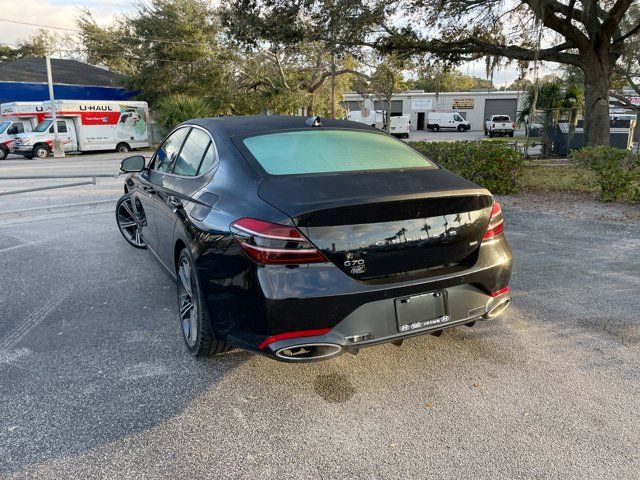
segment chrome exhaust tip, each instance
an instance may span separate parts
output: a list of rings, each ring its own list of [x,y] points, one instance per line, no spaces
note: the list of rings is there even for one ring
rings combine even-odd
[[[286,361],[305,361],[323,359],[338,355],[342,351],[342,347],[336,344],[322,343],[314,343],[312,344],[307,344],[295,345],[282,348],[276,351],[275,355],[279,358]]]
[[[511,302],[511,298],[506,298],[492,307],[484,316],[485,319],[492,319],[498,316],[504,312]]]

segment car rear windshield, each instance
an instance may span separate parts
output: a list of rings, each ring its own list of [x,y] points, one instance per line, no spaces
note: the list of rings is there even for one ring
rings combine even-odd
[[[506,116],[494,116],[493,119],[493,121],[500,122],[508,122],[510,121],[510,117]]]
[[[337,172],[348,172],[372,170],[415,168],[438,168],[436,165],[403,143],[389,136],[372,132],[341,130],[308,130],[266,134],[245,138],[244,144],[259,164],[268,174],[275,175],[307,174]]]

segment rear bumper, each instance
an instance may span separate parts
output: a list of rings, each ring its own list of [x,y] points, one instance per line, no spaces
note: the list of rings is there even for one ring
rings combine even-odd
[[[322,335],[279,340],[269,344],[260,352],[282,361],[295,362],[325,360],[345,353],[357,351],[361,348],[387,343],[399,342],[410,337],[438,332],[453,327],[472,324],[476,321],[494,318],[491,312],[496,311],[502,313],[511,300],[510,293],[505,293],[492,298],[471,285],[463,285],[445,289],[450,301],[448,301],[448,315],[450,319],[444,323],[431,325],[406,332],[398,332],[394,299],[383,300],[369,303],[360,307],[328,332]],[[297,354],[302,351],[302,355]]]
[[[258,267],[242,275],[244,288],[236,289],[234,295],[227,289],[207,292],[214,330],[237,346],[274,356],[280,349],[297,344],[308,344],[312,341],[340,346],[335,355],[347,350],[401,339],[470,322],[483,316],[499,301],[505,300],[509,295],[493,298],[489,294],[508,286],[512,268],[512,253],[505,239],[503,235],[481,245],[475,266],[453,273],[410,281],[381,284],[364,283],[354,280],[332,264],[315,264],[296,267]],[[442,290],[447,291],[450,321],[405,332],[398,332],[394,299]],[[265,340],[289,332],[327,331],[314,337],[280,340],[264,345]],[[348,339],[359,335],[365,339],[355,343]]]

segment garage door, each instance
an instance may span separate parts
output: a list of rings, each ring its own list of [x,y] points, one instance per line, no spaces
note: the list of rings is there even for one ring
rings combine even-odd
[[[398,115],[402,115],[403,111],[403,100],[392,100],[391,105],[391,115],[394,116]],[[388,107],[388,103],[385,101],[376,100],[374,103],[374,109],[377,111],[386,111]]]
[[[485,99],[485,109],[484,118],[485,120],[492,115],[509,115],[512,120],[515,120],[516,116],[517,106],[517,99]]]

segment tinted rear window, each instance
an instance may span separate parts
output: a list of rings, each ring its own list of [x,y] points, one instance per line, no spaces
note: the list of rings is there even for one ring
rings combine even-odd
[[[359,131],[335,130],[308,130],[260,135],[244,139],[244,144],[256,160],[267,173],[273,175],[305,174],[390,169],[417,168],[439,168],[434,164],[400,141],[382,134]]]
[[[508,122],[510,121],[510,117],[506,116],[494,116],[493,119],[493,121],[500,122]]]

